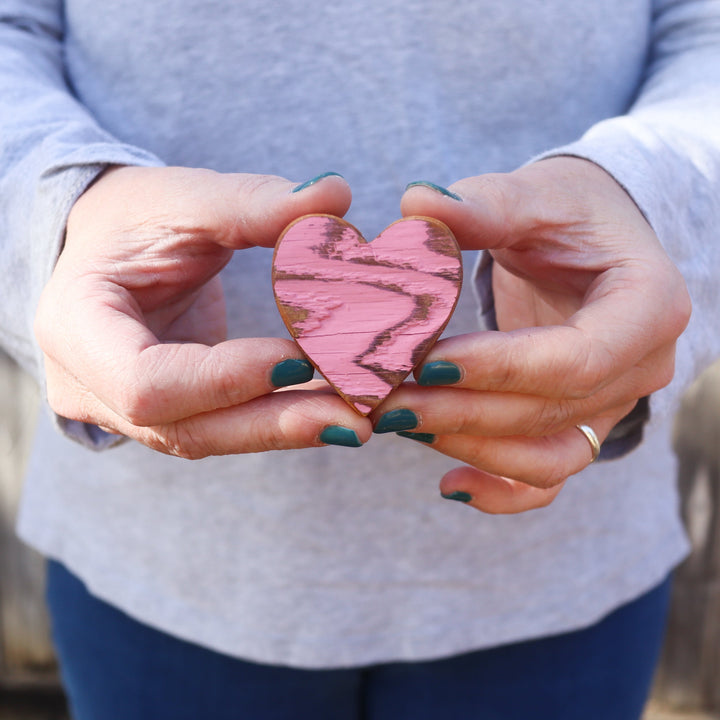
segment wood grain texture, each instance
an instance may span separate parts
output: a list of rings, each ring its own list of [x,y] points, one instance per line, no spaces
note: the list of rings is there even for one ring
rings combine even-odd
[[[39,398],[35,384],[5,355],[0,352],[0,688],[11,686],[32,686],[56,682],[54,656],[50,638],[49,622],[44,600],[45,560],[16,537],[14,528],[26,463],[29,453],[37,415]]]
[[[716,362],[700,376],[686,394],[676,420],[674,445],[678,458],[678,476],[682,514],[692,546],[691,554],[675,572],[672,600],[662,661],[656,680],[655,697],[670,708],[710,711],[720,714],[720,362]]]
[[[461,254],[453,235],[443,223],[430,218],[410,217],[392,224],[369,244],[356,228],[340,218],[327,215],[307,215],[290,224],[278,240],[273,261],[273,288],[280,313],[289,330],[308,358],[335,389],[358,413],[365,415],[380,404],[407,376],[424,357],[441,334],[456,305],[462,282]]]

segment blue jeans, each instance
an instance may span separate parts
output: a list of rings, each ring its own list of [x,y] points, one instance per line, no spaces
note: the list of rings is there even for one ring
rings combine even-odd
[[[75,720],[557,720],[637,720],[641,717],[661,645],[670,587],[669,579],[642,597],[616,611],[592,627],[575,632],[484,650],[438,661],[384,664],[362,668],[331,670],[302,670],[244,662],[175,638],[144,625],[89,594],[81,581],[56,562],[48,563],[48,599],[63,680]]]

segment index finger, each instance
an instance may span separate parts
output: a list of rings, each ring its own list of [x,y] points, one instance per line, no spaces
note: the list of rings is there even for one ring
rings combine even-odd
[[[281,387],[309,381],[314,371],[296,344],[285,338],[247,338],[230,340],[213,345],[198,343],[163,343],[142,323],[142,316],[129,300],[125,305],[117,298],[98,303],[83,297],[83,292],[75,288],[65,293],[63,300],[84,311],[72,314],[71,333],[48,332],[48,324],[60,323],[64,305],[53,308],[53,314],[36,328],[45,353],[68,373],[78,379],[87,390],[115,413],[134,425],[145,426],[165,424],[205,412],[240,404]]]
[[[674,342],[680,330],[671,323],[665,326],[639,311],[619,312],[629,303],[622,299],[604,298],[586,306],[563,325],[524,328],[507,332],[487,331],[448,338],[438,342],[414,373],[419,385],[449,385],[477,390],[521,393],[553,398],[581,399],[593,395],[625,375],[632,374],[627,381],[637,387],[637,397],[654,392],[671,380],[674,368]]]

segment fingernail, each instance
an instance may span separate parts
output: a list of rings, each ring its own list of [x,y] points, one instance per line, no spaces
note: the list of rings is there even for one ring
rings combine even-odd
[[[357,434],[354,430],[340,426],[329,426],[324,429],[320,435],[320,439],[324,444],[350,447],[360,447],[362,444]]]
[[[472,501],[472,496],[466,492],[460,491],[455,491],[450,493],[441,493],[442,497],[446,499],[453,500],[460,502],[466,503]]]
[[[450,385],[460,381],[462,374],[460,368],[453,363],[445,361],[438,361],[427,363],[423,367],[417,381],[419,385],[427,386],[436,385]]]
[[[290,358],[282,361],[275,365],[272,371],[271,378],[272,384],[276,387],[283,387],[307,382],[312,379],[315,370],[309,361],[302,359],[294,359]]]
[[[424,433],[417,433],[401,431],[396,433],[399,436],[415,440],[427,444],[431,444],[435,441],[436,437],[434,434]]]
[[[457,201],[462,202],[462,198],[455,193],[450,191],[446,188],[428,181],[415,181],[408,184],[405,189],[406,191],[414,187],[426,187],[442,194],[447,197]]]
[[[291,192],[296,193],[301,191],[315,184],[321,180],[327,177],[333,176],[342,177],[339,173],[330,171],[331,172],[326,172],[296,186]]]
[[[373,430],[374,433],[386,433],[412,429],[418,426],[419,421],[417,416],[412,410],[402,408],[389,411],[382,415]]]

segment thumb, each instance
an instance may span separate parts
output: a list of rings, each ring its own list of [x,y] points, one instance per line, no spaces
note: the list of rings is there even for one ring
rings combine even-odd
[[[505,247],[528,229],[528,204],[534,204],[533,199],[513,175],[496,173],[461,180],[446,188],[425,181],[415,182],[408,185],[401,201],[402,216],[418,215],[431,217],[442,221],[450,228],[463,250],[494,249]]]
[[[133,223],[145,227],[163,227],[177,236],[213,242],[230,249],[241,249],[257,245],[272,248],[283,229],[293,220],[305,214],[324,213],[342,216],[347,212],[351,201],[351,191],[345,180],[336,173],[327,173],[301,183],[270,175],[220,173],[205,169],[177,167],[140,167],[124,166],[110,169],[79,199],[73,214],[83,211],[83,216],[102,217],[108,227],[121,228]],[[108,217],[108,213],[117,215],[114,219]]]
[[[346,181],[336,173],[325,173],[309,180],[299,183],[274,176],[243,174],[215,175],[216,183],[214,200],[218,217],[216,242],[234,249],[240,249],[251,246],[273,247],[281,233],[288,224],[299,217],[308,214],[320,213],[343,216],[351,205],[351,191]]]

